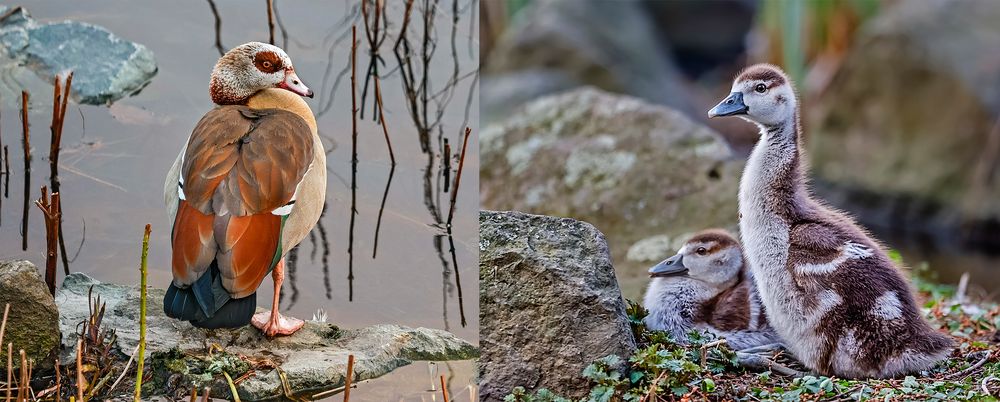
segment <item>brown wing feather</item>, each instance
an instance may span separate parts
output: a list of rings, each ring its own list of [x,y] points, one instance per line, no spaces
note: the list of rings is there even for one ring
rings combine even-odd
[[[213,224],[214,216],[204,214],[191,206],[188,202],[181,200],[178,205],[172,232],[172,270],[175,283],[179,285],[189,285],[195,282],[205,271],[210,265],[215,256],[216,243],[213,233]]]
[[[189,210],[182,216],[196,222],[200,231],[175,230],[174,244],[183,246],[181,251],[174,251],[175,276],[195,272],[195,280],[215,259],[222,274],[224,287],[237,298],[252,293],[270,270],[281,237],[281,217],[270,213],[290,201],[313,159],[313,141],[311,131],[303,119],[293,113],[276,109],[255,110],[242,106],[220,106],[206,114],[197,125],[189,140],[180,174],[184,182],[185,204]],[[213,259],[196,258],[197,263],[189,263],[189,255],[210,252]],[[207,224],[210,242],[201,241]],[[181,222],[182,214],[180,208],[174,222]],[[178,270],[177,265],[189,264],[190,268]]]

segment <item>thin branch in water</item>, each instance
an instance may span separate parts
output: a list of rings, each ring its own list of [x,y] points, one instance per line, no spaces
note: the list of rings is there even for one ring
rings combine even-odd
[[[467,323],[464,311],[464,302],[460,277],[460,272],[457,259],[457,254],[451,227],[449,225],[447,233],[450,248],[450,252],[452,259],[452,264],[454,268],[455,276],[455,281],[457,290],[460,315],[460,323],[462,327],[466,327]]]
[[[58,192],[53,192],[50,199],[46,186],[41,186],[41,198],[35,201],[35,205],[42,211],[46,230],[46,263],[45,280],[51,295],[55,296],[56,269],[58,254],[58,242],[59,222],[61,213],[59,212],[60,196]]]
[[[444,181],[443,192],[447,193],[449,191],[451,168],[450,162],[452,153],[450,144],[448,138],[443,138],[443,151],[441,155],[441,160],[443,171]]]
[[[4,172],[5,170],[4,179],[4,191],[3,198],[9,198],[9,189],[10,167],[10,161],[8,149],[8,146],[4,145],[3,147],[4,163]]]
[[[50,175],[50,187],[54,195],[61,193],[58,172],[58,165],[62,134],[67,105],[73,78],[73,72],[70,72],[61,85],[60,78],[57,74],[54,83],[54,92],[52,121],[50,126],[51,136],[49,155]],[[69,275],[69,262],[66,251],[64,235],[62,228],[62,217],[61,204],[55,204],[58,210],[57,233],[57,238],[65,275]],[[60,94],[61,86],[65,88]]]
[[[274,30],[275,26],[273,12],[273,0],[266,0],[267,10],[267,14],[269,34],[269,44],[274,45],[275,41],[274,40]]]
[[[387,179],[385,188],[380,206],[376,224],[372,258],[375,259],[377,254],[378,244],[381,222],[387,198],[393,177],[395,168],[395,164],[391,164],[389,175]]]
[[[27,241],[28,235],[28,218],[30,183],[31,164],[30,141],[30,137],[28,117],[28,105],[29,95],[27,91],[22,91],[22,109],[21,113],[22,125],[22,145],[24,157],[24,186],[21,233],[22,237],[22,251],[26,251],[28,245]]]
[[[462,150],[460,155],[459,164],[451,196],[449,213],[447,223],[449,227],[451,227],[455,209],[460,182],[464,166],[464,161],[469,137],[472,130],[467,126],[465,133]]]
[[[356,26],[352,26],[351,68],[352,126],[352,164],[351,201],[349,235],[349,245],[348,249],[349,259],[349,271],[348,275],[349,287],[349,301],[353,301],[353,245],[355,221],[357,213],[356,206],[357,178],[357,166],[358,162],[357,151],[357,139],[358,135],[357,124],[357,111],[358,113],[356,94],[356,51],[357,47],[356,30]]]
[[[217,50],[222,57],[225,53],[224,47],[221,40],[221,29],[222,21],[219,13],[215,3],[213,0],[207,0],[209,4],[212,13],[214,17],[215,41],[214,45]]]
[[[391,142],[388,131],[387,124],[384,117],[384,109],[382,105],[382,100],[380,84],[380,80],[378,76],[375,76],[375,91],[380,121],[388,149],[392,165],[395,166],[396,162]]]

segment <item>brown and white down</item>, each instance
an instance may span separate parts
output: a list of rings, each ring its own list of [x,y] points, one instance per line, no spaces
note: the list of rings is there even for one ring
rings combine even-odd
[[[879,243],[844,213],[830,208],[812,197],[807,187],[799,109],[792,83],[779,68],[764,63],[748,67],[734,79],[730,95],[709,112],[709,117],[736,115],[759,126],[760,136],[744,170],[738,195],[742,244],[770,322],[791,352],[808,367],[822,374],[852,378],[865,377],[891,377],[928,369],[950,354],[953,344],[950,338],[934,330],[921,316],[908,283]]]
[[[747,268],[739,242],[730,234],[722,230],[710,229],[698,233],[686,242],[676,255],[663,261],[649,270],[651,280],[644,298],[644,305],[649,313],[643,321],[649,329],[667,331],[676,341],[685,342],[691,330],[706,331],[725,338],[732,349],[741,350],[780,342],[778,336],[768,324],[767,317],[760,301],[751,271]]]

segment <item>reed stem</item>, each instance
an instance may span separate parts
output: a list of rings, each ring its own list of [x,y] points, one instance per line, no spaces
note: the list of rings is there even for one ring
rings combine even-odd
[[[348,358],[347,372],[345,379],[344,398],[344,402],[348,402],[350,396],[351,384],[353,379],[354,371],[353,373],[354,361],[354,356],[352,353]]]
[[[440,378],[441,388],[443,396],[443,400],[444,402],[448,402],[449,400],[448,390],[446,384],[445,376],[441,374]]]
[[[134,394],[134,402],[141,402],[141,391],[144,369],[144,355],[146,343],[146,320],[147,298],[147,263],[149,240],[151,232],[151,225],[147,223],[144,230],[141,253],[140,278],[140,334],[137,364],[137,373],[136,384]]]

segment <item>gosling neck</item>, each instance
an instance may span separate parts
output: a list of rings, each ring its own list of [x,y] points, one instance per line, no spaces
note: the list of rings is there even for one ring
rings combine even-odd
[[[799,112],[796,108],[795,113],[779,123],[770,125],[759,124],[761,136],[750,157],[741,186],[740,201],[748,201],[752,199],[759,199],[770,209],[787,220],[793,220],[802,211],[808,197],[805,185],[801,146],[801,125],[799,121]]]

